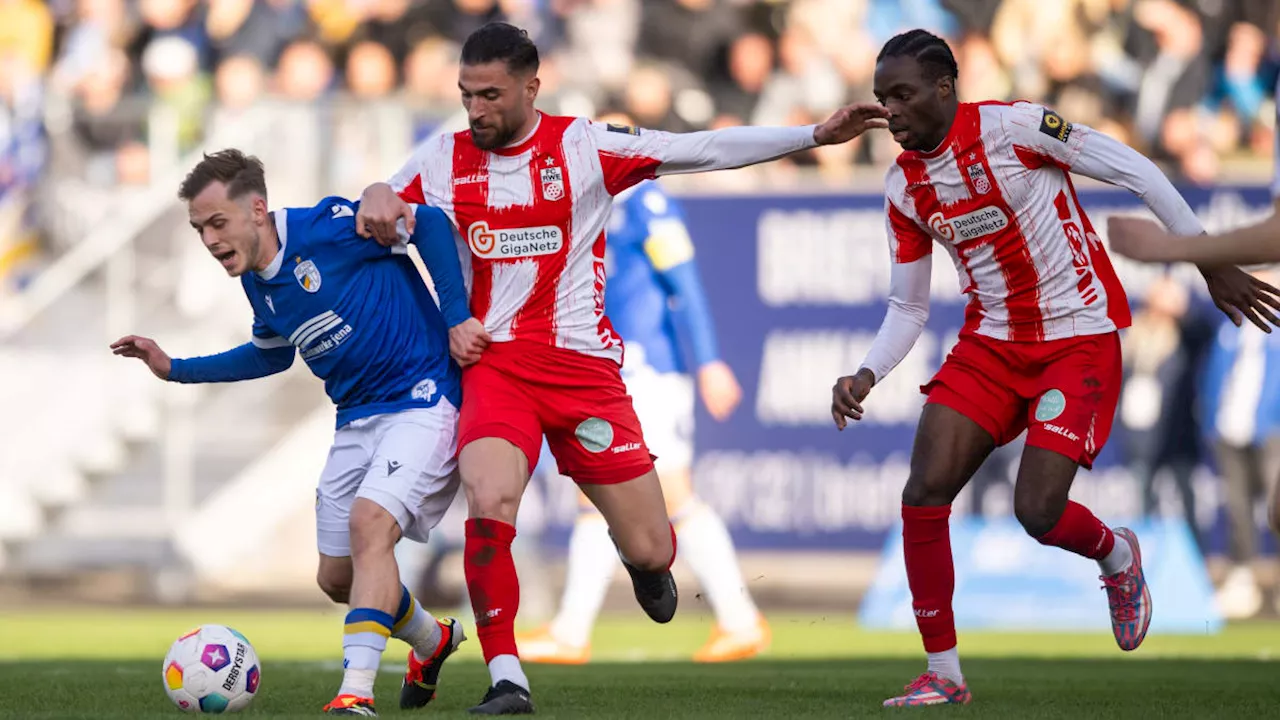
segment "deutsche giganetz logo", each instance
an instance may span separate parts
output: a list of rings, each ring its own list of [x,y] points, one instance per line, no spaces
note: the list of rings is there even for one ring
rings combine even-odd
[[[575,435],[585,449],[593,453],[600,453],[605,451],[613,444],[614,432],[609,422],[596,417],[590,417],[579,424],[575,431]]]
[[[1057,418],[1065,411],[1066,401],[1064,394],[1059,390],[1055,389],[1051,389],[1041,396],[1036,408],[1035,417],[1038,422],[1048,422]]]
[[[490,229],[487,222],[481,221],[471,225],[468,234],[468,241],[473,251],[477,255],[482,257],[486,256],[493,251],[496,241],[496,235]]]

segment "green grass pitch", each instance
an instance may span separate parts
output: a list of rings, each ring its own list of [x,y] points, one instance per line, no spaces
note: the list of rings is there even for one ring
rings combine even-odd
[[[879,703],[919,673],[924,665],[915,633],[873,633],[857,629],[850,615],[771,614],[774,642],[768,655],[748,662],[711,666],[686,661],[710,630],[706,613],[689,612],[666,627],[651,624],[637,612],[604,618],[596,630],[593,663],[582,667],[527,666],[540,716],[550,718],[850,718],[925,713],[987,718],[1280,718],[1280,668],[1270,657],[1280,657],[1280,625],[1256,623],[1233,626],[1218,636],[1153,636],[1134,654],[1121,653],[1107,634],[1052,635],[961,633],[965,671],[975,698],[971,707],[883,710]],[[261,690],[247,716],[258,718],[313,718],[333,695],[340,680],[341,614],[335,611],[124,610],[68,608],[0,611],[0,718],[180,718],[163,693],[159,665],[170,642],[189,627],[206,622],[225,623],[244,633],[256,646],[263,668]],[[445,669],[438,699],[417,715],[459,717],[482,696],[489,680],[473,637]],[[396,707],[403,646],[393,640],[378,683],[379,712],[384,716],[406,715]]]

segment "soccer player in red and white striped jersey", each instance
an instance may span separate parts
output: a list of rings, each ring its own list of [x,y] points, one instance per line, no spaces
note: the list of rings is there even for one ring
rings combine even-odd
[[[605,235],[613,196],[639,182],[660,175],[732,168],[763,162],[818,145],[847,142],[871,127],[885,127],[886,110],[874,104],[844,107],[822,125],[784,128],[747,127],[688,134],[673,134],[546,115],[533,109],[539,85],[537,50],[522,29],[496,22],[473,33],[462,49],[459,85],[471,129],[425,142],[390,183],[365,189],[357,223],[385,243],[395,241],[397,217],[413,222],[405,201],[439,206],[460,229],[470,270],[471,312],[483,322],[491,343],[464,373],[459,439],[461,473],[469,504],[464,564],[479,637],[494,685],[473,714],[532,713],[528,681],[519,664],[513,629],[520,592],[510,549],[519,502],[545,435],[562,473],[574,479],[606,519],[643,609],[657,622],[669,622],[676,609],[676,590],[669,569],[675,553],[675,540],[651,456],[620,374],[624,344],[604,313]]]
[[[1098,561],[1107,593],[1116,642],[1126,651],[1141,645],[1152,615],[1137,539],[1127,528],[1112,529],[1067,496],[1078,467],[1090,468],[1108,437],[1121,388],[1120,330],[1131,322],[1127,299],[1098,236],[1078,202],[1069,174],[1077,173],[1128,189],[1143,199],[1160,220],[1181,234],[1203,231],[1192,210],[1150,160],[1116,140],[1032,103],[960,103],[955,95],[956,62],[945,41],[921,29],[893,37],[879,54],[874,81],[875,96],[889,111],[889,129],[903,150],[886,178],[886,209],[892,264],[889,312],[859,372],[839,379],[833,390],[832,416],[838,428],[861,418],[867,393],[911,350],[927,318],[933,245],[938,244],[954,262],[969,302],[960,338],[933,380],[921,389],[927,395],[902,501],[905,562],[914,610],[928,656],[928,670],[885,706],[906,706],[969,702],[970,694],[960,669],[952,607],[954,577],[948,522],[951,502],[992,450],[1028,432],[1014,496],[1015,514],[1032,538]],[[1212,295],[1224,310],[1253,313],[1275,292],[1233,266],[1204,271]]]

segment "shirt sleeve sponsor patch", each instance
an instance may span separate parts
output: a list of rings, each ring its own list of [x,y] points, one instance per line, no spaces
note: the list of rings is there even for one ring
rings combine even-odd
[[[1043,113],[1042,120],[1040,126],[1040,132],[1056,140],[1065,144],[1068,140],[1072,130],[1072,124],[1066,121],[1057,113],[1046,108]]]
[[[608,123],[606,127],[608,131],[613,132],[632,135],[636,136],[640,135],[640,130],[636,127],[617,124],[612,123]]]

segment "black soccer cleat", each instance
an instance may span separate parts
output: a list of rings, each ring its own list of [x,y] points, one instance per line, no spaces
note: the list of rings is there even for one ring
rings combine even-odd
[[[484,715],[504,715],[535,714],[535,708],[531,700],[529,691],[508,680],[502,680],[488,690],[482,702],[468,710],[469,714]]]
[[[676,613],[678,602],[677,587],[673,576],[669,569],[662,571],[646,571],[635,568],[626,559],[618,548],[619,557],[631,578],[635,597],[642,608],[653,621],[662,624],[670,622]]]
[[[434,699],[440,673],[444,663],[466,638],[462,625],[456,618],[444,618],[436,621],[442,629],[441,641],[433,656],[425,661],[418,662],[413,651],[409,652],[407,673],[402,683],[400,698],[400,708],[405,709],[415,709],[423,707]]]

